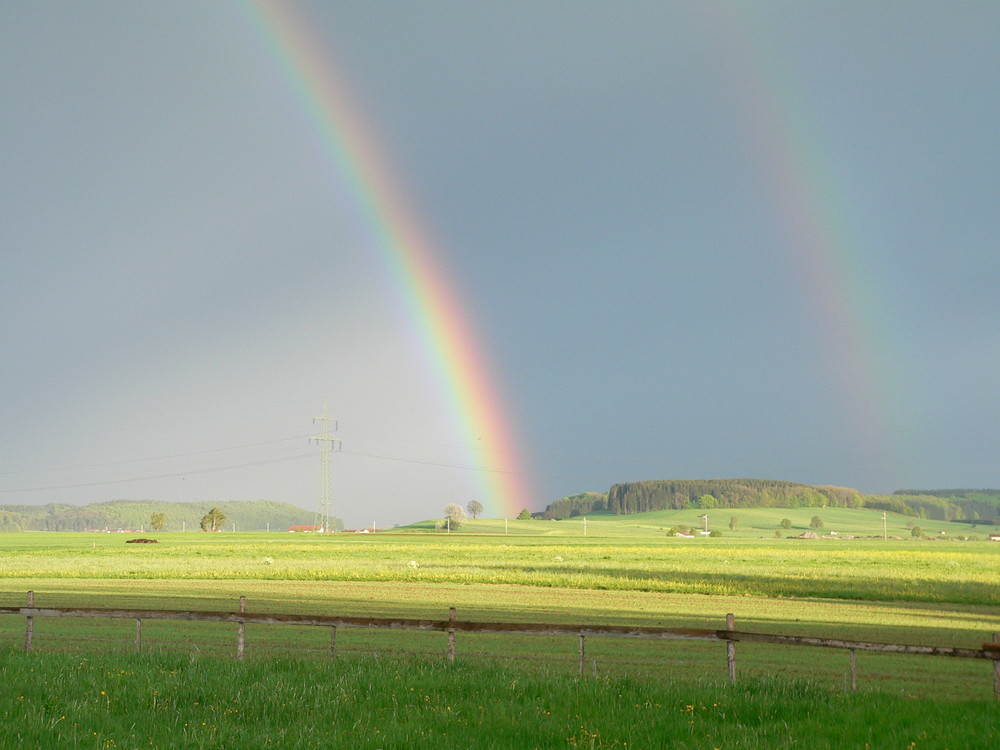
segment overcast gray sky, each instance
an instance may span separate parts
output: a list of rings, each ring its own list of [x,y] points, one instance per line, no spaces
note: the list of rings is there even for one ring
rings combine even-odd
[[[466,430],[433,355],[422,342],[355,180],[328,150],[335,126],[308,107],[324,81],[294,67],[295,38],[281,42],[256,6],[238,2],[13,2],[0,5],[0,238],[2,245],[0,503],[91,502],[122,498],[203,501],[270,498],[316,508],[319,467],[312,422],[328,396],[344,448],[333,460],[333,510],[350,525],[403,523],[440,515],[444,503],[479,499],[489,473],[517,471],[534,510],[565,495],[644,478],[759,477],[851,486],[863,491],[1000,485],[1000,254],[997,243],[1000,191],[1000,45],[1000,4],[993,2],[296,2],[279,11],[309,29],[326,64],[359,104],[358,116],[462,305],[520,456],[501,455]]]

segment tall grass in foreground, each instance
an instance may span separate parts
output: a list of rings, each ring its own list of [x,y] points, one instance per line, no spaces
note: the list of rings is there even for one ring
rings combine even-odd
[[[238,662],[170,655],[68,657],[56,654],[29,654],[0,650],[0,722],[0,747],[167,748],[280,747],[407,748],[818,748],[995,748],[1000,742],[1000,705],[992,702],[939,703],[870,692],[847,695],[808,682],[783,678],[747,680],[736,686],[704,681],[664,683],[647,679],[606,677],[578,679],[510,665],[360,657],[323,661],[283,658]]]

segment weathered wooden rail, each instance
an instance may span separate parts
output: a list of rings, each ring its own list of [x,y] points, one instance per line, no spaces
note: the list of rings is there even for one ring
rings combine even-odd
[[[129,619],[136,622],[135,646],[138,653],[142,648],[142,621],[150,620],[202,621],[237,624],[236,656],[239,660],[245,656],[245,624],[331,627],[330,655],[335,656],[337,629],[342,627],[434,631],[448,634],[447,659],[454,661],[456,633],[479,633],[529,635],[575,636],[579,638],[579,671],[584,674],[586,638],[591,637],[607,637],[680,640],[723,641],[727,646],[727,664],[729,680],[736,681],[736,642],[752,642],[786,646],[802,646],[839,649],[850,651],[850,686],[854,691],[857,685],[856,652],[862,651],[993,660],[994,696],[1000,701],[1000,633],[994,633],[992,641],[984,642],[980,649],[871,642],[834,638],[743,632],[735,629],[735,615],[726,615],[726,628],[721,630],[638,626],[459,621],[454,607],[450,609],[449,618],[444,620],[260,613],[246,612],[247,597],[240,597],[239,612],[229,612],[61,607],[37,607],[33,591],[28,593],[27,607],[0,607],[0,615],[19,615],[26,618],[24,650],[33,651],[35,617]]]

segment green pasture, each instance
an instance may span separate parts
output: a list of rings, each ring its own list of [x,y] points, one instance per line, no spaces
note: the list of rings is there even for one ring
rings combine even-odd
[[[583,537],[583,520],[506,522],[493,520],[470,523],[466,533],[408,533],[317,535],[278,533],[158,533],[158,544],[126,544],[126,535],[28,532],[0,535],[0,606],[21,606],[32,589],[37,605],[235,611],[242,594],[255,612],[392,616],[444,620],[453,605],[463,620],[722,628],[726,613],[733,612],[740,630],[898,643],[976,648],[1000,628],[1000,543],[981,541],[843,538],[866,521],[864,516],[838,538],[811,540],[731,535],[685,539],[666,536],[660,525],[679,523],[676,511],[589,521]],[[722,643],[591,639],[587,646],[587,673],[658,678],[665,674],[722,679],[726,665]],[[970,660],[863,654],[858,657],[860,682],[903,694],[989,699],[992,688],[989,663]],[[843,651],[740,644],[740,673],[748,676],[789,675],[844,688],[848,658]],[[507,659],[525,668],[541,664],[568,675],[578,670],[577,645],[572,638],[462,635],[458,654],[468,659]],[[132,648],[134,625],[129,621],[38,619],[34,627],[39,650],[116,649],[125,654]],[[231,656],[234,651],[233,626],[147,621],[144,628],[145,649]],[[442,658],[442,634],[341,629],[336,648],[345,655],[406,653]],[[328,657],[330,635],[322,629],[248,626],[248,649],[257,655],[295,651]],[[24,643],[24,618],[0,616],[0,644],[14,649]],[[770,509],[760,524],[792,516],[796,511]],[[807,524],[817,509],[805,509],[791,520]],[[840,511],[844,522],[865,511]]]
[[[882,539],[886,536],[907,540],[913,538],[913,527],[918,526],[924,538],[953,539],[976,537],[981,541],[987,539],[990,532],[1000,533],[1000,527],[924,519],[887,512],[884,523],[881,510],[825,507],[787,509],[783,508],[712,509],[664,510],[632,515],[599,514],[556,521],[536,520],[470,519],[460,529],[461,533],[506,533],[510,535],[589,537],[665,537],[672,527],[686,525],[696,532],[704,530],[706,514],[708,530],[720,532],[726,538],[751,539],[772,539],[778,533],[783,538],[817,530],[811,526],[812,519],[817,516],[824,524],[817,532],[825,537],[847,537]],[[435,521],[431,520],[405,527],[397,531],[444,533],[435,530]],[[784,528],[781,522],[786,519],[791,522],[790,528]],[[735,517],[735,528],[730,527]]]
[[[749,678],[733,686],[714,679],[660,680],[610,675],[575,677],[503,663],[387,656],[356,656],[325,661],[281,655],[241,662],[177,654],[151,655],[96,654],[68,657],[58,654],[26,654],[0,648],[0,715],[5,719],[0,748],[48,747],[85,748],[161,748],[304,747],[376,749],[429,748],[584,748],[625,750],[643,748],[770,750],[781,748],[994,748],[1000,738],[997,703],[920,700],[871,690],[847,695],[811,681],[791,677]]]

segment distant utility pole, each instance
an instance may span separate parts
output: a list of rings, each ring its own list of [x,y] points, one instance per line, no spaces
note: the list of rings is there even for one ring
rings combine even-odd
[[[341,440],[332,436],[329,423],[333,422],[333,429],[336,430],[338,425],[336,420],[329,415],[327,399],[324,398],[323,414],[313,418],[313,423],[322,422],[322,429],[320,434],[311,438],[310,441],[318,444],[320,448],[320,461],[321,465],[320,480],[320,492],[318,512],[318,519],[321,533],[331,531],[330,527],[331,507],[331,457],[334,449],[340,450]]]

